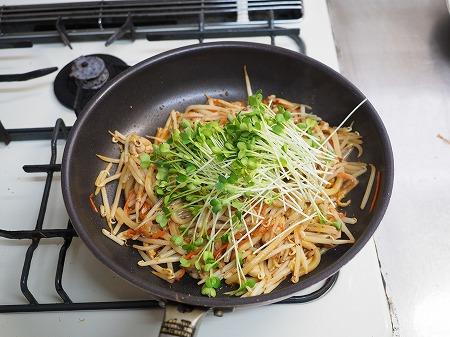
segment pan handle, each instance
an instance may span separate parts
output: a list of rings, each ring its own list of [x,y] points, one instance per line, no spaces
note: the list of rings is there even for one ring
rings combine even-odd
[[[198,329],[199,322],[210,309],[208,308],[190,306],[168,302],[165,306],[165,312],[159,335],[159,337],[177,336],[184,337],[194,337]]]

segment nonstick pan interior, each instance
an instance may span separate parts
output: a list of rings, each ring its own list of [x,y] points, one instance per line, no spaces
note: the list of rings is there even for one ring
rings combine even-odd
[[[317,269],[305,276],[296,285],[287,280],[270,294],[247,298],[230,297],[222,294],[228,289],[222,289],[216,298],[201,297],[199,285],[187,276],[180,282],[171,285],[153,275],[149,269],[136,266],[140,256],[131,248],[119,246],[101,234],[101,228],[105,227],[105,221],[91,209],[88,199],[98,172],[104,168],[104,163],[97,158],[96,153],[116,157],[119,149],[112,144],[108,130],[118,130],[124,134],[134,131],[143,135],[153,135],[157,127],[163,125],[172,109],[183,110],[188,104],[205,102],[205,95],[232,100],[246,100],[243,67],[247,66],[253,89],[261,89],[264,95],[274,94],[295,102],[300,102],[312,106],[313,112],[336,126],[364,99],[364,95],[340,75],[329,68],[305,56],[277,47],[247,43],[224,42],[191,46],[164,53],[140,63],[115,78],[110,85],[95,96],[86,107],[70,134],[63,158],[62,180],[65,203],[74,226],[79,235],[96,257],[128,281],[160,298],[195,305],[211,307],[226,307],[273,302],[287,297],[333,274],[356,254],[373,234],[383,215],[389,201],[393,178],[393,164],[392,153],[388,137],[380,118],[370,103],[366,102],[352,117],[354,128],[362,134],[364,141],[364,154],[361,160],[375,165],[381,173],[381,183],[378,202],[372,212],[359,210],[359,205],[369,175],[362,176],[359,187],[349,195],[353,201],[352,206],[346,208],[347,215],[358,217],[358,222],[350,227],[357,240],[355,244],[336,247],[322,256],[322,260]],[[114,188],[109,188],[109,200],[113,198]]]

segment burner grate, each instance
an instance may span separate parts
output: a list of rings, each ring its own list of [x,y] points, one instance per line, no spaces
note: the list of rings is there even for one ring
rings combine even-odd
[[[143,1],[139,0],[105,1],[98,1],[12,6],[0,6],[0,48],[19,48],[30,47],[36,43],[55,43],[60,42],[72,49],[71,42],[101,40],[108,46],[118,39],[124,38],[132,40],[139,38],[148,38],[152,40],[158,37],[161,31],[172,33],[194,30],[198,33],[202,29],[213,31],[217,30],[223,35],[230,37],[236,37],[235,33],[241,31],[245,34],[251,34],[253,30],[266,26],[269,21],[276,24],[283,23],[296,22],[303,17],[303,2],[299,0],[272,1],[268,0],[251,0],[244,2],[233,0],[187,0],[183,1],[173,0]]]
[[[48,165],[26,165],[22,167],[26,173],[43,173],[47,175],[35,229],[31,230],[6,230],[0,229],[0,237],[13,240],[30,239],[31,243],[26,252],[20,282],[20,288],[29,304],[0,304],[0,313],[60,311],[121,309],[139,309],[160,307],[164,304],[156,300],[111,301],[107,302],[75,302],[67,294],[62,283],[62,277],[64,269],[66,253],[70,246],[73,238],[77,236],[69,220],[66,228],[56,229],[43,229],[43,223],[48,203],[49,195],[54,173],[60,171],[62,165],[56,163],[58,140],[65,140],[71,128],[64,125],[63,119],[58,119],[54,127],[44,128],[16,129],[5,129],[0,126],[0,138],[11,141],[28,140],[50,140],[51,159]],[[55,289],[62,300],[58,303],[39,303],[28,287],[29,274],[34,252],[42,239],[60,237],[65,240],[60,249],[55,278]],[[321,288],[311,293],[305,295],[295,296],[277,303],[281,304],[298,303],[306,303],[319,298],[328,292],[334,285],[338,277],[338,272],[325,281]]]

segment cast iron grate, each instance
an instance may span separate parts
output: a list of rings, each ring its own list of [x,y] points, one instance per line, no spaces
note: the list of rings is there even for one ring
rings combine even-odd
[[[190,32],[201,30],[210,31],[213,35],[219,33],[228,37],[237,37],[236,33],[253,36],[251,32],[265,28],[267,22],[272,21],[272,24],[295,22],[303,17],[303,0],[293,0],[274,1],[268,0],[250,0],[246,1],[232,0],[160,0],[154,1],[131,0],[103,1],[26,5],[0,6],[0,48],[25,48],[37,43],[62,43],[72,49],[71,43],[77,41],[104,40],[106,47],[118,39],[131,39],[148,38],[153,41],[163,32],[177,35],[181,30]]]
[[[43,229],[43,223],[48,203],[49,195],[54,173],[61,171],[61,164],[56,163],[57,153],[57,141],[66,139],[71,127],[66,127],[62,119],[58,119],[54,127],[42,128],[14,129],[0,129],[3,141],[38,140],[50,140],[51,157],[49,164],[39,165],[24,165],[23,170],[28,173],[43,173],[47,175],[35,229],[31,230],[6,230],[0,229],[0,237],[13,240],[20,240],[27,239],[31,241],[26,253],[20,280],[20,289],[29,304],[0,304],[0,313],[25,312],[62,311],[85,310],[126,309],[140,309],[161,307],[161,302],[154,300],[112,301],[106,302],[77,302],[72,300],[66,292],[63,286],[62,279],[65,263],[66,253],[70,246],[73,238],[77,236],[69,220],[66,228],[54,229]],[[39,303],[28,287],[29,274],[34,252],[41,241],[49,238],[62,238],[64,242],[59,251],[59,255],[54,282],[55,288],[61,300],[60,302],[50,303]],[[290,303],[306,303],[319,298],[328,292],[334,285],[338,277],[338,272],[325,281],[321,288],[309,294],[292,297],[277,303],[285,304]]]

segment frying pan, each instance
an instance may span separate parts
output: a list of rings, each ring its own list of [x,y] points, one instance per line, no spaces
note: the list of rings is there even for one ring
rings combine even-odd
[[[351,193],[352,205],[346,208],[347,215],[356,217],[359,221],[350,227],[356,238],[354,245],[340,245],[324,254],[318,267],[312,272],[302,277],[297,284],[285,281],[269,294],[246,298],[232,297],[222,294],[230,289],[223,287],[215,298],[209,298],[201,295],[201,289],[194,280],[187,277],[171,285],[153,275],[147,268],[137,267],[137,261],[141,259],[134,249],[119,246],[100,233],[106,222],[89,206],[88,197],[93,190],[95,178],[104,165],[95,155],[99,153],[116,157],[119,150],[112,145],[108,130],[118,130],[125,134],[133,131],[145,135],[153,135],[158,127],[164,124],[172,108],[182,111],[187,105],[205,101],[205,94],[231,100],[246,100],[246,94],[242,67],[247,66],[253,89],[261,89],[265,95],[274,94],[292,101],[313,106],[313,111],[332,125],[338,125],[365,97],[357,88],[335,71],[315,60],[301,54],[277,47],[261,44],[233,42],[219,42],[184,47],[160,54],[135,65],[117,76],[89,102],[75,124],[70,134],[65,148],[62,166],[62,185],[64,200],[71,220],[79,236],[98,259],[125,279],[166,303],[166,313],[160,335],[192,335],[195,331],[195,324],[209,308],[224,309],[273,303],[281,300],[334,274],[360,250],[373,234],[384,214],[390,198],[393,181],[393,157],[388,135],[377,112],[369,102],[364,103],[348,122],[354,121],[354,129],[360,132],[364,140],[364,154],[361,160],[375,165],[381,176],[377,200],[372,211],[359,209],[359,203],[364,192],[368,177],[362,177],[359,187]],[[115,187],[108,191],[111,201]]]

